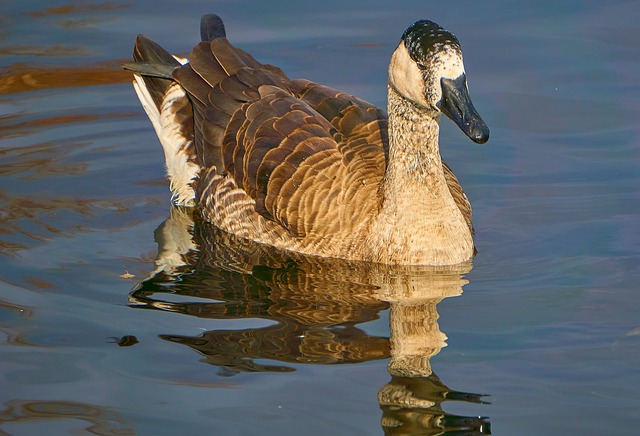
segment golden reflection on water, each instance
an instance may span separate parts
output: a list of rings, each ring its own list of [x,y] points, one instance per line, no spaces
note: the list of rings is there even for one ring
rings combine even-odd
[[[25,45],[16,45],[8,47],[0,47],[0,55],[28,56],[45,57],[56,57],[79,56],[89,55],[89,51],[86,49],[78,47],[71,47],[59,44],[51,46]]]
[[[128,2],[103,2],[95,4],[83,3],[75,3],[57,7],[52,7],[43,9],[36,11],[23,13],[23,15],[33,17],[41,17],[57,15],[63,15],[75,13],[97,12],[104,11],[112,11],[130,7],[132,3]]]
[[[107,119],[125,118],[134,114],[126,113],[116,112],[118,113],[98,114],[85,114],[59,115],[26,121],[19,121],[19,116],[15,115],[0,117],[0,138],[4,138],[28,135],[32,134],[39,129],[51,127],[66,124],[88,122]],[[53,142],[45,142],[34,145],[0,149],[0,156],[13,153],[20,155],[32,155],[41,153],[40,149],[45,149],[42,151],[50,151],[49,148],[58,148],[60,144]],[[14,121],[11,123],[6,123],[6,121]],[[73,144],[75,141],[69,141]]]
[[[82,428],[85,433],[100,435],[132,435],[136,434],[135,430],[126,424],[116,412],[103,407],[83,403],[67,401],[35,401],[13,400],[5,403],[5,409],[0,411],[0,424],[23,424],[29,422],[59,420],[77,420],[89,423]],[[70,424],[70,428],[78,426]]]
[[[87,113],[86,108],[78,107],[73,113],[59,114],[52,109],[37,117],[30,113],[22,112],[0,115],[0,142],[5,141],[0,149],[0,175],[5,181],[13,179],[7,186],[20,186],[26,181],[59,177],[65,180],[73,176],[85,175],[90,171],[91,159],[78,160],[81,151],[91,149],[95,153],[102,152],[99,148],[93,147],[92,139],[61,139],[31,142],[15,141],[16,138],[25,137],[27,141],[36,134],[54,127],[69,125],[71,131],[75,126],[108,120],[129,118],[134,114],[127,112]],[[59,235],[69,231],[76,232],[82,230],[76,226],[72,229],[62,229],[50,218],[70,212],[88,217],[95,215],[95,207],[112,210],[128,210],[123,202],[105,199],[94,200],[76,197],[72,194],[46,195],[33,192],[28,196],[10,189],[0,189],[0,254],[14,255],[19,251],[28,248],[30,241],[46,242],[51,234]],[[10,99],[19,100],[24,92],[52,88],[81,87],[127,82],[132,78],[130,73],[122,71],[118,60],[98,65],[87,67],[52,68],[22,64],[15,64],[0,72],[0,94],[10,95],[4,102],[12,103]]]
[[[4,239],[3,235],[8,238],[14,235],[22,235],[32,240],[43,242],[47,241],[47,234],[63,234],[64,230],[54,226],[47,221],[47,215],[53,213],[59,213],[66,210],[85,215],[92,215],[92,202],[69,197],[50,198],[46,196],[32,196],[28,198],[24,198],[8,195],[0,190],[0,203],[4,205],[4,209],[0,214],[0,253],[7,255],[14,255],[20,250],[27,249],[26,240],[17,241],[9,239]],[[32,223],[46,233],[35,232],[32,228]]]
[[[288,364],[348,364],[389,358],[388,371],[392,379],[378,391],[378,402],[383,414],[382,426],[387,434],[444,434],[463,431],[490,434],[488,418],[454,416],[442,411],[442,403],[451,400],[482,403],[482,395],[451,391],[433,372],[430,361],[445,345],[446,336],[439,330],[436,305],[444,298],[462,295],[462,285],[468,283],[463,277],[471,268],[471,263],[454,267],[397,267],[332,259],[315,258],[277,251],[269,247],[238,239],[204,223],[188,210],[173,208],[169,217],[154,233],[159,247],[154,271],[130,293],[130,306],[214,319],[239,319],[260,318],[276,322],[268,327],[209,331],[197,336],[162,334],[161,338],[171,342],[183,344],[203,355],[205,362],[218,367],[221,375],[232,376],[241,372],[268,371],[288,372],[296,369]],[[371,336],[357,325],[377,319],[381,311],[389,309],[390,338]]]
[[[79,87],[125,83],[132,80],[132,74],[121,69],[120,64],[124,61],[111,61],[97,65],[81,67],[46,67],[28,64],[13,64],[0,72],[0,94],[12,94],[43,89],[58,88]]]

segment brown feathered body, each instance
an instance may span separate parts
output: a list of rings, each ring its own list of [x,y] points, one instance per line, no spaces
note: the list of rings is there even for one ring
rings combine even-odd
[[[280,248],[308,254],[395,264],[454,264],[468,260],[473,255],[471,207],[454,174],[441,160],[438,147],[439,112],[419,107],[403,98],[390,81],[389,88],[389,120],[382,110],[356,97],[310,81],[289,79],[279,68],[261,63],[227,41],[221,21],[213,15],[202,23],[203,40],[192,51],[188,62],[183,65],[147,38],[139,35],[133,57],[139,65],[161,64],[170,74],[136,71],[136,89],[164,147],[175,203],[196,206],[205,219],[222,229],[238,236]]]

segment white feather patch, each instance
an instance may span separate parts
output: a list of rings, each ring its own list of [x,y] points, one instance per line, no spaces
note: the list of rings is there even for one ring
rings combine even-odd
[[[185,150],[192,146],[193,138],[185,137],[182,133],[179,125],[175,119],[176,112],[186,104],[190,104],[187,99],[185,91],[176,82],[166,91],[160,110],[156,107],[142,78],[138,75],[134,75],[135,79],[133,85],[137,95],[155,130],[164,150],[167,172],[170,182],[173,204],[190,207],[195,206],[195,196],[192,184],[200,171],[200,167],[190,159]]]

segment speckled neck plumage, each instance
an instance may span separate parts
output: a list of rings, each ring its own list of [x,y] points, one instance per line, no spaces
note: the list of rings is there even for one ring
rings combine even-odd
[[[448,264],[462,262],[471,258],[473,254],[473,245],[471,232],[451,193],[446,179],[438,145],[439,115],[436,111],[421,107],[401,97],[392,84],[389,84],[388,98],[390,147],[388,166],[381,187],[383,197],[381,209],[373,224],[371,245],[381,249],[380,255],[389,258],[403,257],[411,259],[409,263]]]
[[[401,97],[393,85],[389,83],[388,89],[389,145],[389,161],[385,177],[385,181],[390,177],[398,178],[404,183],[416,183],[420,184],[429,183],[429,179],[442,173],[442,166],[438,143],[440,114],[433,110],[419,106],[411,101]]]

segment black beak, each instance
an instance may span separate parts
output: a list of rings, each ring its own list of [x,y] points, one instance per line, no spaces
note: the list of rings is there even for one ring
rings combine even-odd
[[[464,73],[455,79],[441,78],[442,99],[437,103],[437,107],[445,114],[472,140],[477,143],[482,144],[486,142],[489,138],[489,129],[479,115],[473,105],[467,87],[466,76]]]

